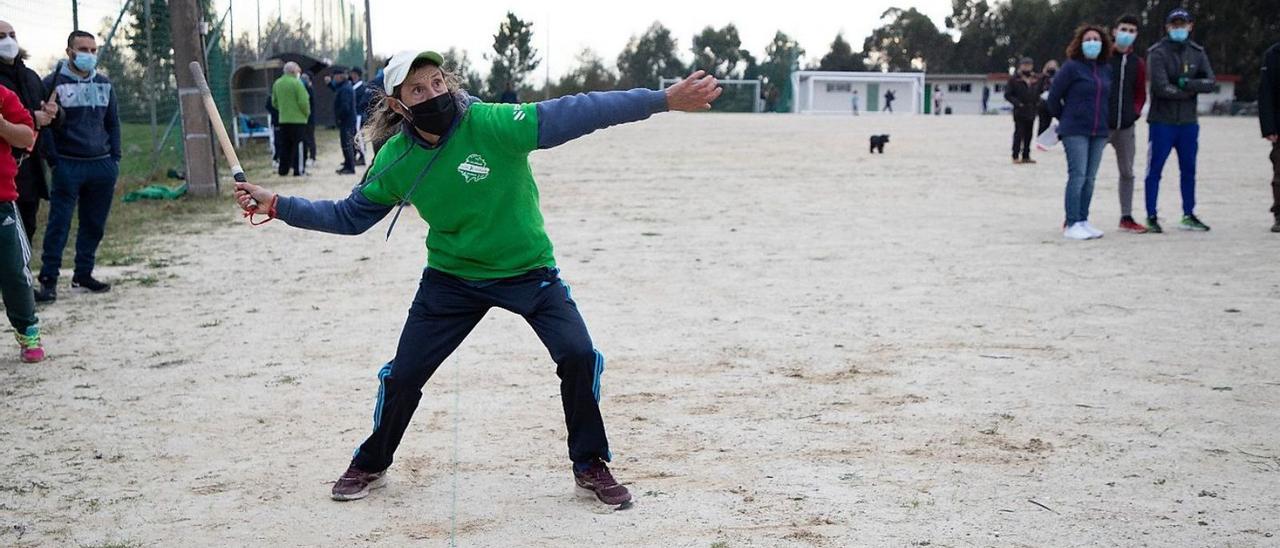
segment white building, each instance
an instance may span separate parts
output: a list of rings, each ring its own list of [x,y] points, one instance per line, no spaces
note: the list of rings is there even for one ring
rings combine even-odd
[[[884,113],[886,94],[891,91],[895,97],[891,113],[919,114],[924,112],[925,73],[900,73],[826,71],[798,71],[791,74],[791,87],[793,91],[792,112],[801,113],[851,114],[853,110],[854,92],[857,91],[858,109],[860,113]]]
[[[1220,87],[1218,93],[1204,94],[1199,94],[1197,107],[1198,113],[1205,114],[1214,113],[1214,109],[1215,105],[1223,104],[1227,110],[1223,113],[1230,113],[1230,104],[1234,101],[1235,95],[1235,89],[1237,85],[1241,80],[1240,75],[1217,75],[1216,80]]]
[[[1009,113],[1010,105],[1004,98],[1005,86],[1009,77],[1007,74],[992,73],[990,74],[927,74],[926,81],[927,113],[934,113],[934,98],[939,96],[942,112],[951,107],[951,114],[982,114],[984,88],[988,91],[987,113]]]

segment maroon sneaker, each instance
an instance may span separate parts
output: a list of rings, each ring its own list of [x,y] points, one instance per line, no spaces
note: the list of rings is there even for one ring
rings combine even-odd
[[[361,499],[367,496],[372,490],[384,487],[387,482],[385,472],[367,473],[351,465],[335,483],[332,489],[331,496],[333,500],[344,501]]]
[[[627,489],[615,480],[604,462],[598,460],[592,463],[584,472],[574,472],[575,481],[580,493],[592,494],[601,502],[611,505],[624,505],[630,502],[632,497]]]

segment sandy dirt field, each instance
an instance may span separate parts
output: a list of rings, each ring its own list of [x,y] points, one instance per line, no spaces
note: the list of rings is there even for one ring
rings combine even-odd
[[[390,473],[391,485],[360,502],[332,503],[328,490],[370,428],[378,367],[390,357],[424,262],[425,225],[409,210],[385,242],[386,221],[359,237],[307,233],[278,223],[250,229],[229,206],[216,226],[157,236],[150,264],[100,269],[106,278],[149,276],[154,283],[126,283],[106,296],[70,295],[41,311],[51,360],[35,366],[18,363],[16,349],[0,362],[0,546],[298,546],[337,545],[512,546],[1277,546],[1280,528],[1280,237],[1269,233],[1269,166],[1254,118],[1203,120],[1199,213],[1213,232],[1135,236],[1111,231],[1101,241],[1065,242],[1059,234],[1066,166],[1061,151],[1039,153],[1037,166],[1009,165],[1010,120],[1003,117],[836,117],[669,114],[593,135],[532,158],[556,255],[607,362],[603,407],[616,459],[613,468],[636,496],[635,508],[617,513],[573,497],[554,365],[527,324],[495,309],[432,380]],[[331,145],[308,180],[260,179],[286,194],[344,197],[356,179],[331,174],[337,151]],[[1108,149],[1094,201],[1094,223],[1107,231],[1118,221],[1114,158]],[[1170,229],[1180,211],[1175,167],[1169,166],[1161,206]],[[885,156],[867,154],[867,136],[892,134]]]

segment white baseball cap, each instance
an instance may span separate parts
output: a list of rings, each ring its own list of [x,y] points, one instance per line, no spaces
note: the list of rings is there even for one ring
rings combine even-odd
[[[411,51],[407,50],[399,52],[392,56],[383,71],[384,82],[383,84],[386,95],[391,96],[396,86],[400,85],[406,78],[413,62],[419,59],[426,59],[441,67],[445,64],[443,57],[435,51]]]

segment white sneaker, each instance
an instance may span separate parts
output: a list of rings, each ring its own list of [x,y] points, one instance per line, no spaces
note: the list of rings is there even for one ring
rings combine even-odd
[[[1080,222],[1087,231],[1091,234],[1093,238],[1100,238],[1104,236],[1104,232],[1094,227],[1087,221]]]
[[[1072,240],[1089,240],[1095,237],[1086,229],[1083,222],[1077,222],[1069,227],[1063,232],[1064,238]]]

